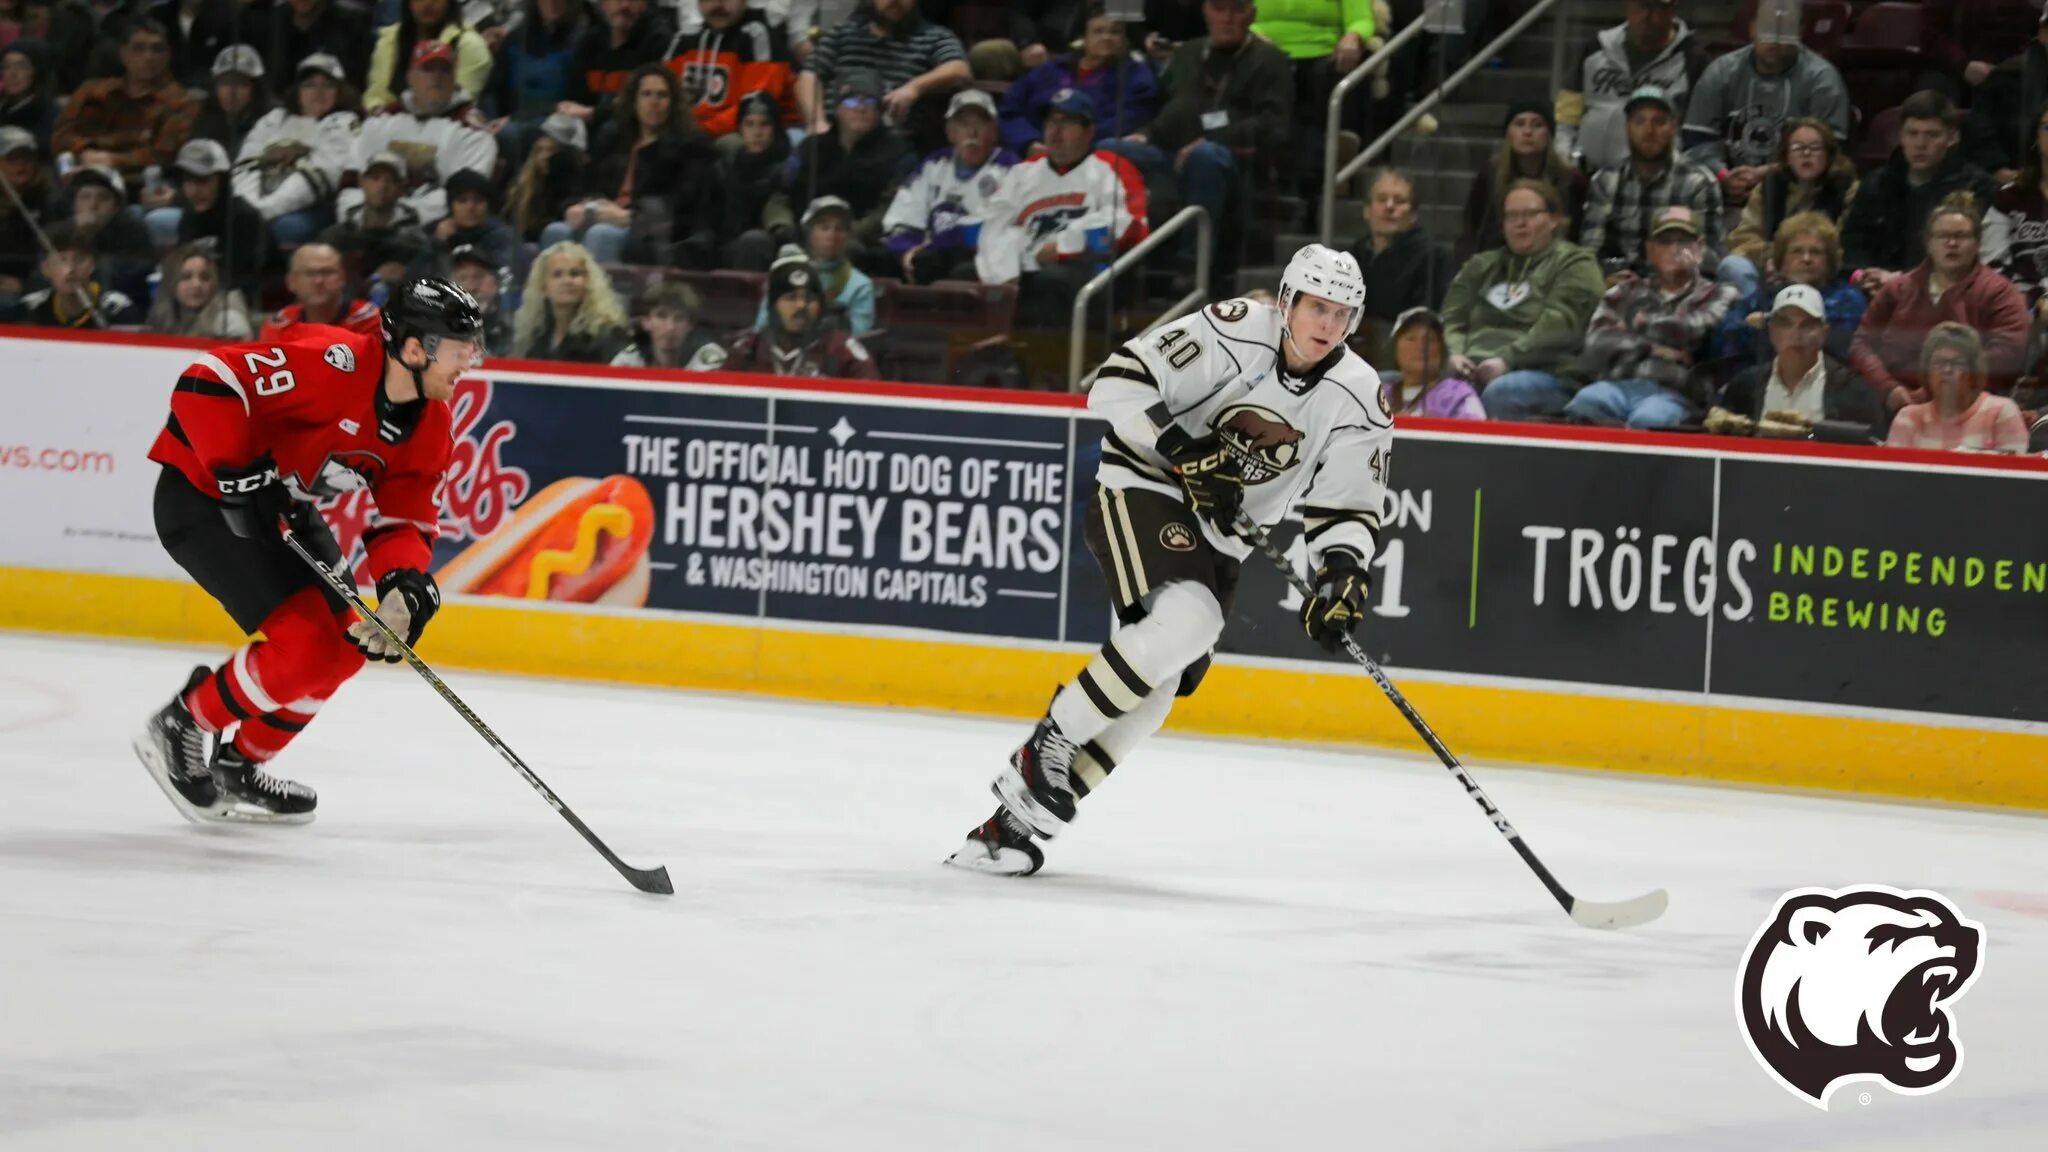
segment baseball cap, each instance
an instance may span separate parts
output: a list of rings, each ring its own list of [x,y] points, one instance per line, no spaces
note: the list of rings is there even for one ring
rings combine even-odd
[[[853,211],[849,202],[843,198],[835,195],[827,195],[814,198],[804,211],[800,224],[807,230],[816,218],[827,212],[836,211],[844,213],[850,221],[853,215]]]
[[[224,146],[217,141],[209,139],[195,139],[187,142],[178,152],[173,167],[180,175],[201,177],[222,174],[228,171],[232,162]]]
[[[488,268],[495,268],[494,262],[475,244],[463,244],[455,247],[450,251],[448,259],[451,267],[465,263],[472,263]]]
[[[544,135],[554,140],[558,145],[580,151],[587,151],[587,129],[582,120],[560,113],[549,115],[542,123],[541,130]]]
[[[1624,106],[1624,115],[1631,114],[1637,106],[1647,103],[1656,104],[1675,116],[1676,112],[1675,105],[1662,87],[1655,85],[1645,85],[1635,89]]]
[[[480,195],[489,203],[492,198],[492,187],[489,178],[473,169],[463,168],[450,175],[442,184],[447,200],[452,203],[457,197],[466,194]]]
[[[833,90],[835,101],[844,101],[852,99],[880,100],[883,90],[880,78],[873,70],[861,68],[850,68],[843,71]]]
[[[254,48],[245,44],[234,44],[220,51],[212,63],[211,76],[217,79],[227,75],[238,75],[253,79],[260,79],[266,74],[262,58]]]
[[[1096,121],[1096,111],[1094,101],[1087,93],[1073,88],[1062,88],[1056,92],[1048,105],[1048,113],[1057,112],[1080,118],[1092,124]]]
[[[954,116],[965,110],[978,110],[993,120],[997,118],[996,106],[991,96],[987,93],[978,89],[968,88],[958,92],[951,98],[944,117],[949,120]]]
[[[424,40],[415,46],[411,59],[411,67],[418,68],[439,64],[453,69],[455,65],[455,52],[449,44],[440,40]]]
[[[6,156],[22,151],[41,152],[33,134],[27,130],[16,126],[0,127],[0,156]]]
[[[1398,315],[1391,333],[1397,337],[1406,329],[1413,325],[1422,325],[1432,329],[1441,334],[1444,329],[1444,323],[1440,315],[1426,306],[1416,306],[1405,310]]]
[[[1781,290],[1776,297],[1772,309],[1773,316],[1788,309],[1797,309],[1818,320],[1826,321],[1825,304],[1819,292],[1810,285],[1794,283]]]
[[[345,81],[345,71],[340,61],[333,55],[324,52],[311,54],[299,62],[296,71],[296,76],[302,78],[306,73],[313,72],[323,74],[338,82]]]
[[[1648,235],[1652,238],[1671,232],[1681,233],[1691,238],[1700,238],[1703,233],[1696,215],[1689,206],[1669,206],[1656,213]]]
[[[92,184],[108,189],[125,203],[126,198],[125,185],[119,174],[112,169],[102,166],[83,166],[73,170],[67,180],[73,188],[83,184]]]
[[[388,167],[402,180],[409,179],[409,166],[403,157],[394,151],[384,150],[373,155],[363,168],[364,173],[379,167]]]

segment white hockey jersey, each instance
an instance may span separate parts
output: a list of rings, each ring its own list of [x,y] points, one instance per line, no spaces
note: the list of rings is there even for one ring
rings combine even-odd
[[[443,182],[459,169],[467,168],[492,177],[499,157],[495,138],[480,127],[478,115],[466,103],[467,97],[458,91],[454,105],[446,113],[423,117],[412,112],[412,93],[402,96],[404,108],[374,116],[362,125],[348,171],[357,174],[378,154],[389,149],[405,160],[408,166],[408,189],[401,199],[418,213],[423,224],[430,227],[448,214]],[[341,190],[336,199],[337,212],[345,212],[361,202],[362,190],[352,187]]]
[[[951,147],[933,153],[894,196],[883,220],[884,233],[893,238],[908,236],[908,245],[929,244],[936,247],[973,246],[986,217],[988,207],[1007,173],[1020,161],[1007,149],[995,149],[979,168],[963,174]]]
[[[1010,168],[988,205],[976,259],[978,275],[984,284],[1010,283],[1026,272],[1038,271],[1042,246],[1053,242],[1062,260],[1090,255],[1092,231],[1104,247],[1093,256],[1107,261],[1111,248],[1119,252],[1144,239],[1148,232],[1144,179],[1129,161],[1112,153],[1097,151],[1062,172],[1044,154]]]
[[[357,114],[340,109],[317,121],[278,106],[257,120],[244,140],[233,177],[235,194],[257,208],[268,221],[330,199],[339,187],[343,171],[351,164],[361,122]],[[301,144],[304,153],[287,165],[265,166],[261,160],[273,145]]]
[[[1097,481],[1108,489],[1144,488],[1179,497],[1182,490],[1154,444],[1170,422],[1199,438],[1217,431],[1235,445],[1244,464],[1244,512],[1267,528],[1298,510],[1314,566],[1332,549],[1351,550],[1365,567],[1374,557],[1389,495],[1393,422],[1376,371],[1347,347],[1300,378],[1287,373],[1278,352],[1282,316],[1274,305],[1236,298],[1216,303],[1123,345],[1106,359],[1089,394],[1089,409],[1112,426],[1103,441]],[[1243,560],[1252,545],[1202,520],[1203,535],[1222,553]]]

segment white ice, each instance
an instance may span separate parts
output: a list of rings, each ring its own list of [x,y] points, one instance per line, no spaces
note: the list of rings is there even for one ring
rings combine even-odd
[[[1795,797],[1583,774],[1477,767],[1479,777],[1565,883],[1596,899],[1668,886],[1672,910],[1647,930],[1598,934],[1571,924],[1433,761],[1248,743],[1162,739],[1120,770],[1028,882],[968,875],[937,864],[993,806],[985,785],[1023,724],[451,673],[451,682],[628,861],[668,866],[678,891],[668,900],[632,892],[408,670],[380,667],[351,683],[279,766],[322,790],[312,826],[207,832],[182,823],[128,752],[129,733],[207,652],[0,636],[0,1149],[924,1150],[1491,1149],[1612,1151],[2048,1149],[2048,822],[2022,816]],[[1950,1088],[1922,1098],[1853,1086],[1823,1114],[1770,1081],[1740,1042],[1733,978],[1748,937],[1787,888],[1862,882],[1938,889],[1988,926],[1984,972],[1954,1008],[1966,1063]],[[1362,680],[1358,708],[1387,707]]]

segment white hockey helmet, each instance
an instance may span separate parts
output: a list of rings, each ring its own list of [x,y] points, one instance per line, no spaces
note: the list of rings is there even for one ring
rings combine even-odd
[[[1345,336],[1347,340],[1356,333],[1362,319],[1366,288],[1361,269],[1355,257],[1320,244],[1310,244],[1301,248],[1291,259],[1281,279],[1277,301],[1284,323],[1298,295],[1304,293],[1320,297],[1353,309]]]

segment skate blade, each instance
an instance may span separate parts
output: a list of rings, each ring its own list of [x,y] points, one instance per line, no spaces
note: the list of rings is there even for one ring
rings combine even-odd
[[[224,794],[222,804],[206,813],[203,822],[226,825],[300,825],[312,823],[317,811],[290,814],[273,812],[260,806],[237,800]]]
[[[1014,848],[998,847],[992,854],[978,841],[971,841],[942,862],[946,865],[968,871],[991,875],[1020,878],[1035,873],[1040,866],[1027,854]]]
[[[991,785],[991,791],[1014,816],[1042,839],[1051,840],[1066,828],[1066,824],[1039,803],[1014,766],[1006,766]]]
[[[220,809],[218,804],[213,808],[199,808],[186,799],[168,779],[168,768],[162,762],[151,737],[145,735],[135,739],[131,745],[152,781],[156,784],[180,815],[190,823],[202,826],[218,822],[213,818]]]

